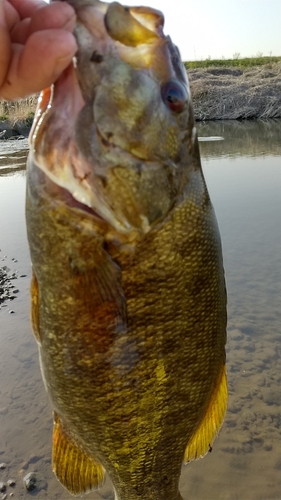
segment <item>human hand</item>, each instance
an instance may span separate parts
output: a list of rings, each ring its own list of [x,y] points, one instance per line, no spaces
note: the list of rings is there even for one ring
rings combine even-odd
[[[72,33],[76,19],[74,10],[70,5],[64,2],[55,2],[49,5],[42,0],[0,0],[0,99],[13,100],[38,92],[49,86],[58,78],[61,73],[70,63],[77,49],[76,41]]]

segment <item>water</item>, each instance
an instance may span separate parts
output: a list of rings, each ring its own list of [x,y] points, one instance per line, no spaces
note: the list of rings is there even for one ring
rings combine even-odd
[[[219,136],[225,140],[200,142],[200,147],[204,172],[219,223],[223,244],[228,293],[228,312],[229,320],[227,354],[229,389],[229,407],[224,425],[210,453],[204,459],[194,462],[183,468],[180,486],[184,500],[276,500],[281,497],[280,476],[281,463],[280,414],[281,392],[280,334],[281,316],[280,298],[281,293],[281,121],[252,123],[222,122],[197,125],[200,137]],[[0,143],[0,266],[5,265],[20,275],[27,275],[12,282],[19,290],[16,299],[0,309],[0,462],[7,462],[7,469],[0,471],[0,482],[12,478],[17,481],[14,493],[16,499],[27,499],[32,495],[24,490],[22,478],[28,471],[41,472],[49,485],[36,492],[37,499],[68,500],[72,498],[60,485],[53,476],[50,465],[52,420],[50,407],[42,382],[38,364],[37,348],[29,324],[29,289],[30,267],[24,218],[25,171],[21,170],[26,154],[26,148],[21,152],[19,144],[13,145],[13,160],[9,162],[9,146],[5,142],[6,151]],[[109,482],[100,491],[81,497],[96,500],[113,498]]]

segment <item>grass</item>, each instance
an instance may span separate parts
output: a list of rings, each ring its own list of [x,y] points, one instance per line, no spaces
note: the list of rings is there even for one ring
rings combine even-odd
[[[188,61],[184,62],[186,69],[196,69],[214,67],[220,67],[225,68],[232,67],[249,68],[259,66],[266,65],[270,63],[276,63],[281,61],[281,57],[271,56],[258,56],[251,58],[244,58],[222,59],[218,60],[209,58],[205,60],[195,61]]]
[[[272,62],[260,65],[239,67],[216,67],[190,68],[188,72],[193,102],[194,113],[197,120],[207,120],[264,119],[281,118],[281,57],[278,62]]]
[[[0,101],[0,121],[8,120],[12,126],[19,122],[24,122],[27,126],[31,126],[33,120],[37,102],[37,96],[31,96],[31,97],[17,101],[10,101],[12,102],[4,101]]]

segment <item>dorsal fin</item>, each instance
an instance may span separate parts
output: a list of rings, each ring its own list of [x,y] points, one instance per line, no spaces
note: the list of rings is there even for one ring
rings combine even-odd
[[[207,452],[211,450],[211,446],[223,422],[227,405],[227,394],[228,396],[226,373],[226,367],[224,366],[217,380],[214,390],[204,417],[199,426],[194,433],[189,442],[186,448],[184,456],[184,464],[190,461],[204,456]]]
[[[53,470],[56,476],[61,483],[65,487],[74,495],[79,495],[101,487],[104,481],[104,469],[99,463],[84,453],[82,449],[67,436],[62,426],[59,416],[55,412],[54,417],[53,440],[53,453],[52,460]]]

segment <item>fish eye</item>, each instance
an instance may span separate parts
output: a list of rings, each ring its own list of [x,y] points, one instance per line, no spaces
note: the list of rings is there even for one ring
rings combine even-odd
[[[176,81],[172,80],[162,85],[161,90],[161,95],[164,102],[173,112],[179,113],[183,111],[186,102],[188,97],[186,88],[180,83]]]

